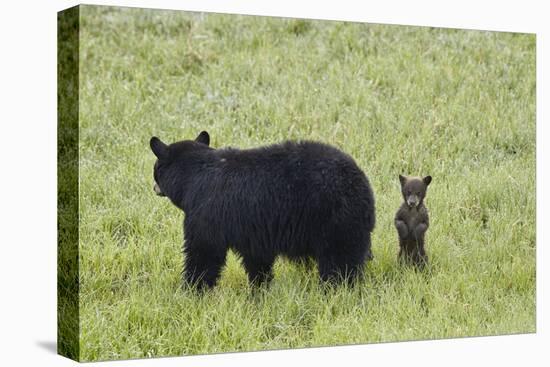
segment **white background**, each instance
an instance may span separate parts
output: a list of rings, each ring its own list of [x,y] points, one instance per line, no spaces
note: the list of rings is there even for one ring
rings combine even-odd
[[[0,9],[0,296],[0,366],[30,365],[57,366],[75,365],[71,361],[55,354],[56,327],[56,11],[78,4],[74,1],[49,0],[37,1],[4,2]],[[548,311],[548,279],[549,250],[544,250],[549,238],[548,215],[544,215],[549,208],[548,182],[549,136],[548,132],[550,49],[549,10],[544,9],[544,1],[410,1],[382,0],[375,2],[338,0],[325,2],[292,0],[246,1],[113,1],[94,1],[98,4],[134,6],[269,15],[362,21],[537,33],[537,317],[537,334],[491,337],[293,350],[111,362],[106,362],[118,366],[185,366],[313,364],[321,366],[360,365],[454,366],[473,365],[547,365],[550,361]]]

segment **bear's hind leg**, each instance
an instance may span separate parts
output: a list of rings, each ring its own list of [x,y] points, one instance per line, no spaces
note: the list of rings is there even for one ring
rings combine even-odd
[[[227,249],[222,249],[214,250],[216,246],[209,246],[205,244],[191,243],[187,240],[184,245],[185,262],[184,275],[184,279],[187,283],[195,286],[200,290],[206,287],[211,288],[215,285],[220,275],[222,268],[225,263]]]
[[[358,277],[362,275],[365,263],[368,257],[372,257],[371,246],[371,237],[370,232],[351,228],[337,228],[329,232],[328,236],[329,240],[326,245],[321,247],[323,250],[317,257],[319,273],[321,281],[353,284]]]
[[[333,255],[324,255],[319,258],[318,262],[319,276],[323,282],[334,283],[339,283],[346,282],[351,285],[362,273],[365,256],[360,255],[354,258],[349,256]]]
[[[249,281],[252,285],[256,285],[267,284],[272,280],[273,276],[272,269],[274,261],[274,258],[259,259],[249,256],[243,256],[243,263],[249,279]]]

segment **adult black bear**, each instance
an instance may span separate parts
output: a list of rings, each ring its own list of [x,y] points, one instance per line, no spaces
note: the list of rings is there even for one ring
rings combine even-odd
[[[209,147],[210,136],[203,130],[195,140],[183,141],[167,145],[154,136],[150,141],[151,148],[158,159],[154,166],[155,192],[168,198],[185,213],[184,228],[185,280],[201,288],[214,286],[225,262],[227,250],[231,248],[241,256],[250,281],[256,284],[272,279],[272,266],[277,255],[283,255],[291,259],[313,258],[317,262],[321,280],[353,280],[361,271],[367,258],[371,257],[371,233],[375,224],[375,201],[368,179],[350,156],[331,146],[316,142],[290,142],[252,149],[240,150],[231,148],[215,149]]]

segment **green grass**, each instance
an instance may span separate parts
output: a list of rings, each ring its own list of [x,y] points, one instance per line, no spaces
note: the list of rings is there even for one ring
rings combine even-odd
[[[206,353],[535,332],[535,35],[397,26],[142,10],[84,6],[81,11],[80,70],[80,358],[84,361]],[[367,265],[365,278],[357,287],[325,290],[318,284],[316,270],[278,259],[270,288],[251,291],[238,257],[231,253],[218,286],[201,296],[181,287],[183,213],[153,192],[152,167],[155,159],[147,144],[153,134],[169,142],[195,137],[202,130],[209,130],[213,146],[254,147],[287,139],[312,139],[331,143],[352,155],[371,180],[377,201],[377,225],[373,234],[374,261]],[[400,203],[399,174],[433,175],[427,201],[432,218],[426,241],[431,264],[423,274],[397,264],[398,242],[392,218]]]

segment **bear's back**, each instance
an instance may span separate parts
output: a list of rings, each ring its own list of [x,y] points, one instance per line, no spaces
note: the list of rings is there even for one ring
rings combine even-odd
[[[346,169],[359,170],[358,166],[350,156],[335,147],[322,143],[311,141],[287,141],[282,143],[257,148],[245,149],[242,150],[230,148],[220,149],[216,151],[219,161],[223,163],[227,163],[226,167],[230,168],[260,170],[267,170],[273,172],[273,169],[280,168],[284,168],[293,170],[297,173],[305,173],[315,171],[321,172],[328,169],[335,168],[342,168]]]
[[[204,191],[208,195],[218,194],[225,201],[238,201],[242,204],[262,203],[272,208],[284,210],[288,205],[299,206],[314,210],[320,207],[338,206],[344,201],[364,200],[373,201],[373,195],[366,176],[350,156],[336,148],[322,143],[308,141],[288,142],[257,148],[240,150],[229,148],[215,150],[214,167],[203,181],[213,188]]]

